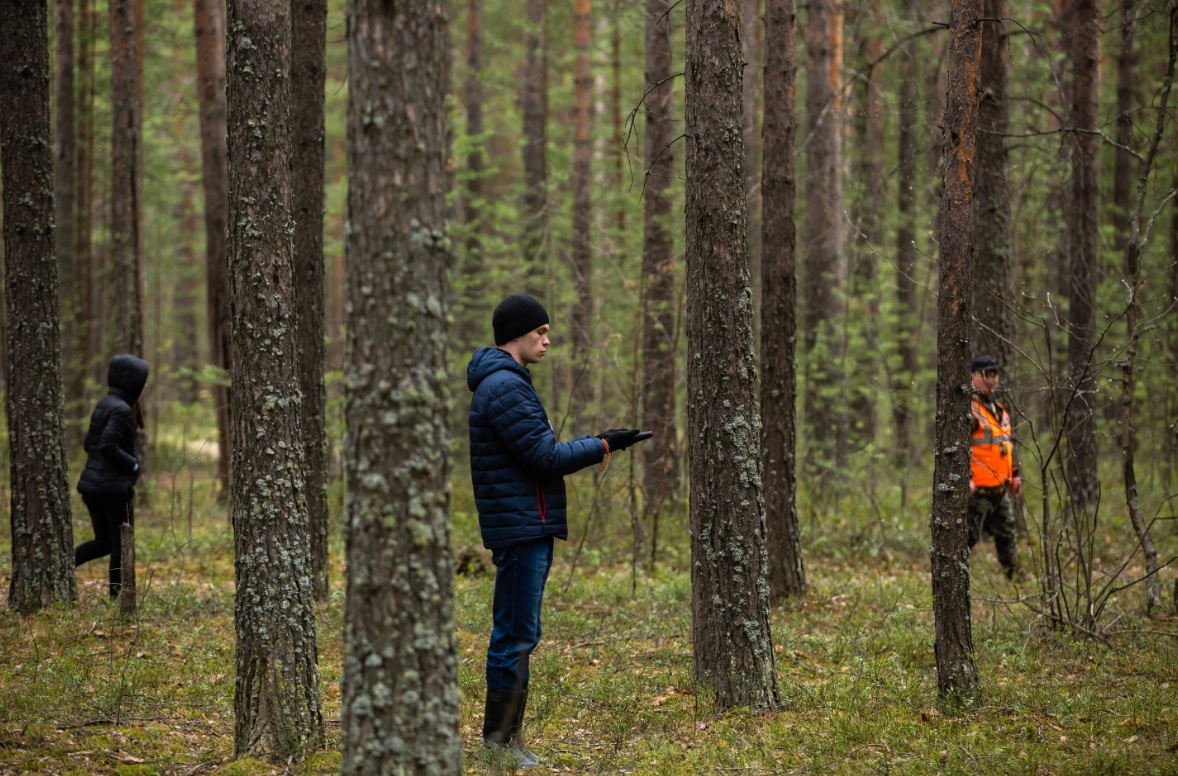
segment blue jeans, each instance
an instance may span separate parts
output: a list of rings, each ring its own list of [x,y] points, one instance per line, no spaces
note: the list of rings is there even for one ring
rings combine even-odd
[[[493,608],[494,623],[487,654],[486,679],[488,688],[498,690],[527,690],[529,680],[529,657],[541,638],[541,608],[544,588],[552,564],[554,539],[548,538],[494,550],[492,560],[496,568]]]

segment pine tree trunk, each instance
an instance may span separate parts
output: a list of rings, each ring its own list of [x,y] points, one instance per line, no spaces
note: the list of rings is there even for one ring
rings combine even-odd
[[[235,751],[238,756],[301,757],[324,741],[324,725],[320,701],[308,523],[302,467],[302,443],[294,287],[291,104],[291,14],[289,4],[254,0],[230,0],[228,5],[227,86],[230,213],[228,247],[233,349],[231,367],[234,395],[231,420],[233,459],[231,511],[235,538],[237,669],[235,704]]]
[[[1099,75],[1098,67],[1100,19],[1095,0],[1076,0],[1069,18],[1070,24],[1065,34],[1069,36],[1072,73],[1071,130],[1067,141],[1071,156],[1072,176],[1067,214],[1069,236],[1068,351],[1071,379],[1069,389],[1076,394],[1069,417],[1065,421],[1068,444],[1068,486],[1069,504],[1073,517],[1087,515],[1095,507],[1099,492],[1097,465],[1095,347],[1098,335],[1096,324],[1096,300],[1098,245],[1099,144],[1097,106]]]
[[[112,129],[111,168],[112,183],[110,243],[114,305],[114,350],[144,357],[144,326],[141,284],[141,127],[139,58],[136,40],[141,21],[136,12],[136,0],[110,0],[110,25]]]
[[[830,474],[845,456],[845,399],[841,396],[842,334],[837,327],[842,318],[843,288],[846,281],[846,258],[844,253],[842,167],[842,33],[843,13],[841,0],[813,0],[809,3],[806,26],[807,74],[806,107],[807,114],[806,179],[805,260],[802,297],[805,301],[802,338],[804,345],[806,391],[804,405],[806,428],[806,461],[812,478]]]
[[[2,169],[7,411],[12,562],[8,607],[23,614],[77,599],[73,560],[73,538],[64,446],[63,397],[60,362],[57,267],[54,228],[54,185],[50,117],[50,86],[47,2],[16,3],[0,1],[0,165]]]
[[[752,334],[752,307],[747,256],[741,94],[740,8],[719,0],[688,0],[686,12],[686,157],[687,291],[689,460],[691,481],[692,599],[695,678],[714,692],[719,711],[738,706],[769,708],[780,705],[770,633],[764,508],[759,457],[760,425]]]
[[[225,65],[225,28],[222,4],[217,0],[193,0],[202,159],[206,245],[207,312],[210,342],[210,362],[215,367],[228,371],[230,364],[230,320],[226,236],[228,212],[228,186]],[[211,387],[217,421],[219,458],[218,475],[222,495],[228,495],[231,457],[230,418],[231,390],[229,385],[218,383]]]
[[[1135,201],[1129,212],[1128,231],[1124,252],[1124,284],[1130,293],[1126,312],[1127,346],[1121,368],[1122,387],[1121,412],[1123,475],[1126,502],[1131,523],[1139,541],[1146,567],[1146,612],[1150,615],[1161,608],[1158,554],[1140,503],[1135,467],[1137,441],[1134,426],[1135,367],[1141,333],[1139,318],[1141,311],[1140,294],[1144,287],[1140,274],[1141,253],[1145,242],[1142,233],[1142,220],[1150,174],[1166,129],[1168,103],[1178,62],[1178,6],[1170,4],[1169,56],[1158,106],[1156,128],[1143,163],[1138,181]]]
[[[849,272],[851,291],[846,302],[846,348],[853,373],[846,375],[845,392],[849,408],[848,428],[849,442],[858,450],[874,445],[876,424],[875,403],[880,387],[872,376],[881,372],[878,355],[880,349],[877,262],[882,254],[882,218],[878,198],[884,187],[883,155],[885,114],[882,68],[877,63],[884,51],[879,34],[885,27],[879,0],[870,0],[865,12],[866,22],[861,45],[862,74],[861,99],[857,106],[855,127],[860,150],[858,161],[860,190],[854,204],[856,229]]]
[[[976,175],[974,207],[974,273],[973,306],[976,321],[974,354],[986,353],[994,356],[1001,367],[1003,388],[1008,392],[1018,385],[1015,341],[1012,231],[1006,141],[1009,125],[1009,103],[1006,92],[1008,35],[1004,23],[995,21],[983,23],[977,144]],[[1006,0],[985,0],[985,16],[992,19],[1001,19],[1006,17]]]
[[[292,14],[291,110],[292,139],[298,152],[294,166],[295,260],[295,309],[299,310],[297,325],[304,461],[304,481],[310,529],[313,595],[317,601],[325,601],[329,593],[328,565],[329,519],[326,485],[327,478],[324,302],[325,265],[323,247],[324,181],[324,103],[327,0],[291,0]]]
[[[75,117],[74,0],[54,0],[55,46],[55,156],[54,160],[56,224],[55,240],[60,284],[59,294],[62,329],[62,373],[66,394],[66,406],[73,410],[66,417],[80,419],[81,413],[75,408],[82,400],[81,384],[74,374],[82,369],[82,344],[77,337],[77,312],[76,295],[78,270],[76,256],[77,126]],[[71,420],[68,425],[72,427],[78,425],[78,420]]]
[[[483,115],[483,92],[481,78],[483,67],[483,45],[482,0],[467,0],[467,76],[464,89],[464,100],[467,120],[466,131],[470,147],[467,157],[467,173],[463,206],[466,230],[466,258],[464,275],[476,280],[483,273],[482,248],[479,231],[480,215],[483,202],[483,136],[485,129]]]
[[[675,391],[676,296],[672,228],[672,197],[675,125],[673,118],[673,16],[670,12],[671,0],[646,0],[645,53],[647,83],[644,90],[645,132],[643,203],[644,212],[642,330],[642,427],[652,431],[659,443],[640,446],[644,464],[643,484],[645,518],[651,526],[651,563],[656,559],[659,517],[665,504],[678,491],[679,463],[676,440]]]
[[[176,164],[183,177],[179,184],[181,191],[176,219],[179,233],[175,252],[177,260],[174,278],[174,312],[179,336],[175,337],[172,349],[172,364],[178,378],[178,398],[188,406],[198,401],[198,384],[197,379],[200,369],[197,342],[190,334],[197,331],[197,306],[199,294],[198,282],[203,270],[194,246],[196,235],[195,180],[192,150],[187,144],[176,148]],[[177,84],[178,92],[184,84]]]
[[[982,29],[977,20],[983,16],[983,0],[953,0],[943,151],[940,266],[938,302],[938,372],[936,398],[936,432],[931,525],[931,566],[935,628],[935,649],[939,696],[944,700],[964,701],[976,697],[979,682],[972,641],[968,532],[965,519],[970,477],[970,350],[973,212],[971,205],[976,147]]]
[[[574,83],[575,125],[573,161],[572,268],[573,284],[577,299],[572,311],[571,328],[573,380],[571,402],[575,427],[582,427],[591,422],[591,409],[593,394],[592,365],[594,309],[592,291],[591,202],[590,198],[592,149],[591,144],[592,100],[592,76],[590,68],[590,46],[592,23],[591,0],[575,0],[574,9]]]
[[[917,363],[916,343],[920,322],[917,314],[916,289],[916,221],[915,206],[917,151],[917,78],[920,71],[917,42],[913,40],[903,44],[899,53],[899,85],[897,195],[898,216],[895,271],[897,304],[896,339],[900,363],[892,384],[892,411],[895,434],[895,463],[902,468],[907,467],[912,446],[911,439],[914,418],[909,397],[915,390]],[[915,17],[914,0],[904,0],[904,15],[908,20]],[[901,487],[906,489],[905,478],[901,477]]]
[[[794,218],[796,183],[793,156],[795,135],[796,13],[794,0],[765,0],[766,67],[764,80],[763,165],[762,173],[764,257],[762,267],[761,386],[762,448],[769,588],[773,601],[801,594],[807,587],[796,507],[796,229]]]
[[[348,256],[347,471],[348,576],[342,721],[344,774],[458,773],[462,758],[449,523],[449,442],[446,424],[452,381],[447,374],[448,275],[453,262],[446,233],[446,96],[449,85],[448,4],[438,0],[390,5],[380,0],[352,0],[349,7],[349,213]]]
[[[1117,107],[1115,139],[1116,143],[1112,196],[1114,229],[1117,245],[1125,245],[1128,239],[1130,212],[1132,208],[1135,139],[1132,115],[1135,101],[1134,82],[1136,59],[1134,52],[1134,34],[1136,22],[1135,0],[1120,0],[1120,42],[1117,60],[1117,72],[1116,93]]]
[[[523,251],[526,264],[524,283],[525,291],[535,296],[542,296],[544,289],[544,265],[548,243],[547,168],[546,145],[547,99],[547,69],[545,36],[544,32],[547,0],[527,0],[527,28],[525,36],[526,55],[521,96],[524,141],[522,154],[525,177],[525,190],[523,200]]]
[[[743,166],[746,200],[749,261],[753,295],[754,341],[758,341],[762,303],[762,201],[760,157],[761,151],[761,133],[759,129],[759,111],[762,95],[762,29],[761,0],[742,0],[741,38],[743,62],[742,104],[744,155]]]
[[[93,371],[102,351],[99,345],[100,326],[95,313],[94,276],[95,261],[92,238],[95,205],[93,177],[93,165],[95,140],[94,105],[96,74],[94,50],[98,26],[94,0],[81,0],[79,15],[81,27],[78,51],[78,68],[79,92],[77,118],[77,153],[75,262],[76,266],[75,295],[77,306],[75,318],[78,370],[68,375],[73,384],[66,395],[84,396],[87,376]],[[78,423],[76,436],[80,443],[85,433],[84,424]]]

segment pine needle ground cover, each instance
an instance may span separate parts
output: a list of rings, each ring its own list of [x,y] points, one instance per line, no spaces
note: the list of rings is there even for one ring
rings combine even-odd
[[[1120,633],[1109,641],[1079,640],[1047,629],[1014,600],[1020,592],[1000,575],[990,547],[982,546],[974,561],[974,636],[984,692],[982,702],[961,712],[937,708],[927,564],[913,557],[808,557],[811,592],[772,613],[777,670],[787,707],[771,712],[736,712],[717,718],[692,678],[689,572],[667,565],[639,577],[634,591],[629,566],[571,564],[575,545],[561,545],[546,596],[545,636],[533,659],[529,743],[553,773],[1178,773],[1177,652],[1174,615],[1139,620],[1128,601]],[[139,575],[146,591],[137,618],[123,622],[105,595],[105,564],[95,562],[79,569],[80,602],[72,607],[24,617],[3,610],[0,627],[0,772],[73,774],[338,773],[344,570],[332,568],[333,595],[318,610],[319,663],[330,737],[326,749],[301,763],[232,762],[234,651],[232,541],[223,506],[185,514],[193,502],[190,484],[160,477],[150,506],[138,514]],[[491,575],[476,565],[456,583],[456,618],[459,630],[462,731],[468,774],[487,770],[477,757],[483,698],[483,657],[490,621]],[[88,536],[89,527],[78,503],[74,536]],[[5,532],[0,552],[11,552]]]

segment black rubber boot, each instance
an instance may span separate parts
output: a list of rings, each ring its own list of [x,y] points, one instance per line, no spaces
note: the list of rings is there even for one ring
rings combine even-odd
[[[519,737],[519,729],[526,704],[527,690],[497,690],[488,688],[484,714],[483,737],[484,744],[494,764],[517,768],[530,768],[538,765],[538,758],[523,746]]]
[[[518,755],[525,764],[520,767],[534,767],[539,765],[540,759],[524,744],[523,731],[523,721],[527,704],[528,691],[523,689],[518,705],[518,710],[514,722],[514,729],[510,747],[512,751]]]

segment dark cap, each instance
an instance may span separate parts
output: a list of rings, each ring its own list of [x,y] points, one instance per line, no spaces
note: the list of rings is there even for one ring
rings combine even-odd
[[[548,313],[538,301],[529,295],[516,294],[507,297],[501,301],[495,309],[492,320],[495,345],[502,345],[549,323]]]
[[[990,371],[999,371],[998,365],[993,357],[989,355],[979,355],[972,360],[971,367],[971,373]]]

